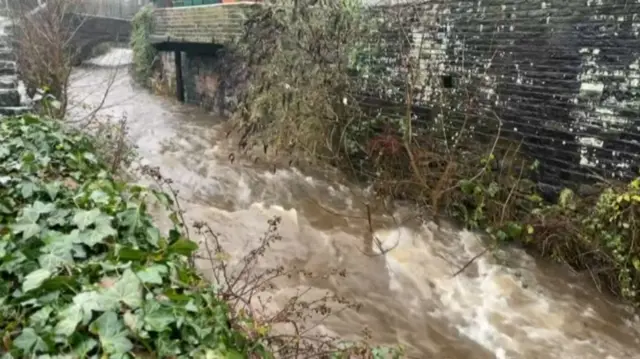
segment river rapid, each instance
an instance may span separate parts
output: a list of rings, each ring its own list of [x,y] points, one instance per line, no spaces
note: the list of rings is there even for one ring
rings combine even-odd
[[[233,256],[243,255],[267,229],[267,220],[275,216],[281,216],[280,233],[283,239],[274,245],[261,266],[298,265],[317,274],[313,278],[292,278],[282,282],[274,292],[277,306],[301,289],[310,287],[309,295],[321,295],[328,290],[362,303],[361,311],[345,310],[323,321],[321,329],[349,339],[367,327],[376,342],[384,344],[402,343],[411,358],[463,359],[467,358],[614,359],[640,358],[640,320],[632,312],[596,290],[587,275],[573,273],[568,268],[535,260],[518,250],[481,256],[458,275],[453,275],[484,248],[479,236],[469,232],[440,228],[433,223],[399,223],[411,213],[411,207],[396,203],[394,213],[373,213],[374,234],[389,251],[380,255],[365,255],[367,251],[380,252],[380,246],[363,248],[364,239],[369,231],[365,206],[367,191],[339,180],[332,173],[300,171],[294,168],[274,168],[239,158],[231,162],[228,155],[236,150],[224,140],[222,120],[204,110],[155,95],[133,84],[125,68],[131,57],[130,50],[114,49],[106,55],[91,60],[73,73],[71,88],[71,115],[80,117],[102,104],[99,114],[128,119],[130,138],[137,146],[143,162],[160,168],[162,173],[174,181],[188,220],[204,220],[220,233],[226,249]],[[348,276],[329,275],[331,271],[345,269]],[[203,273],[208,274],[205,261],[199,264]]]

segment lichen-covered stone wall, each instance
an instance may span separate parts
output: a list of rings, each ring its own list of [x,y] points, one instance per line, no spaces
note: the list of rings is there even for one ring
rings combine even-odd
[[[230,49],[223,48],[214,53],[183,53],[183,78],[185,90],[185,101],[192,104],[196,104],[208,109],[221,116],[228,116],[237,108],[238,94],[247,83],[244,63],[238,59]]]
[[[553,187],[573,186],[598,177],[628,177],[638,173],[640,150],[638,142],[640,131],[640,2],[615,0],[435,0],[374,8],[372,19],[378,19],[385,24],[376,45],[383,43],[387,53],[376,55],[388,74],[401,77],[413,72],[413,106],[423,108],[416,116],[423,126],[447,125],[453,129],[448,135],[453,141],[462,122],[478,136],[491,141],[497,134],[522,143],[523,152],[540,159],[541,183]],[[223,44],[237,38],[250,5],[234,6],[223,5],[156,10],[156,35],[167,41]],[[237,64],[217,55],[186,54],[183,63],[187,101],[227,111],[235,101],[228,91],[244,81],[224,67]],[[385,100],[371,103],[403,102],[403,94],[379,87],[366,89],[366,96]]]
[[[249,3],[233,3],[229,4],[221,4],[197,6],[168,8],[154,8],[155,27],[153,36],[163,41],[220,44],[226,44],[235,40],[242,34],[244,22],[248,13],[254,5]]]
[[[490,139],[499,131],[501,136],[523,141],[525,152],[541,160],[542,183],[556,187],[570,185],[600,176],[623,177],[638,174],[640,150],[638,142],[640,131],[640,2],[611,0],[463,0],[459,1],[434,1],[393,6],[382,9],[382,17],[405,28],[401,40],[408,40],[411,48],[403,56],[417,59],[414,102],[432,109],[444,93],[459,101],[446,118],[430,118],[425,121],[460,121],[472,115],[470,127]]]

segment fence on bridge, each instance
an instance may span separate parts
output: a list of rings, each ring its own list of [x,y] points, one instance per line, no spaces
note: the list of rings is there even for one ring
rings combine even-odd
[[[176,7],[197,6],[201,5],[222,4],[228,4],[233,3],[244,0],[155,0],[154,2],[157,7]],[[258,2],[258,0],[255,1]]]
[[[69,5],[73,6],[78,9],[76,12],[100,16],[126,19],[130,19],[144,6],[153,2],[153,0],[69,0]],[[46,0],[0,0],[0,12],[10,13],[10,9],[22,11],[33,9],[47,2]]]
[[[79,12],[94,15],[125,19],[130,19],[144,6],[152,2],[152,0],[81,0],[79,3]]]

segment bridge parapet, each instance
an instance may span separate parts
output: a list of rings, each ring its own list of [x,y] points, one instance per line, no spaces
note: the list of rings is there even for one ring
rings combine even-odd
[[[195,6],[186,7],[156,8],[154,12],[155,27],[151,39],[154,44],[164,43],[192,43],[224,45],[236,40],[242,33],[245,20],[249,11],[259,5],[254,1]]]

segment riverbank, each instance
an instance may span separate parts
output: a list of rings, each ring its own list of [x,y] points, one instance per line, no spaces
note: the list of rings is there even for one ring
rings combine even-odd
[[[429,68],[429,60],[416,49],[404,53],[379,36],[402,17],[398,14],[380,14],[356,2],[350,6],[339,3],[314,11],[299,7],[290,14],[279,13],[268,7],[255,12],[261,26],[248,30],[236,51],[246,57],[252,78],[233,120],[243,148],[265,148],[303,160],[335,166],[351,180],[373,189],[364,202],[376,202],[380,198],[412,201],[426,220],[451,219],[461,227],[484,233],[492,241],[491,248],[521,244],[534,255],[570,265],[574,270],[589,273],[600,291],[612,293],[629,303],[640,306],[640,252],[635,244],[640,238],[640,179],[611,179],[588,183],[574,183],[570,189],[558,181],[555,191],[543,191],[542,174],[554,172],[543,159],[534,159],[535,153],[525,151],[524,138],[516,134],[506,135],[505,122],[477,96],[470,96],[484,85],[473,82],[482,76],[459,79],[456,86],[444,87],[436,69]],[[425,93],[419,107],[417,79],[422,79]],[[273,48],[272,43],[285,44],[308,41],[301,46]],[[338,22],[349,36],[338,35],[333,30]],[[408,64],[428,64],[414,74]],[[388,66],[386,60],[401,63],[397,69]],[[280,23],[288,23],[287,31],[280,31]],[[397,54],[397,59],[387,59],[389,53]],[[339,54],[329,60],[325,53]],[[370,19],[380,15],[378,23]],[[313,22],[313,30],[306,25]]]
[[[163,175],[172,179],[185,216],[189,221],[209,223],[219,234],[218,238],[231,257],[241,259],[253,250],[269,228],[267,221],[275,217],[281,218],[278,233],[281,239],[273,244],[256,266],[263,272],[281,267],[313,273],[312,277],[295,275],[280,279],[267,295],[266,310],[276,312],[288,306],[290,299],[302,293],[306,301],[315,301],[330,293],[358,304],[358,308],[341,308],[326,316],[313,316],[307,324],[319,334],[355,341],[370,335],[371,342],[389,345],[402,344],[408,357],[479,359],[538,357],[557,359],[576,356],[587,359],[602,359],[602,352],[614,358],[633,358],[640,350],[638,324],[622,305],[594,289],[588,276],[576,274],[566,267],[535,260],[520,251],[507,247],[479,257],[460,274],[452,276],[485,249],[482,238],[474,233],[403,220],[416,213],[412,206],[396,201],[394,210],[371,211],[374,234],[384,245],[385,253],[379,253],[379,246],[373,246],[375,256],[367,255],[363,236],[369,232],[366,202],[369,188],[356,186],[318,165],[310,172],[286,165],[275,168],[240,155],[225,131],[227,121],[203,109],[154,95],[132,82],[126,71],[109,67],[88,66],[75,70],[69,92],[79,119],[101,107],[99,114],[127,121],[129,139],[137,148],[141,163],[159,167]],[[207,279],[215,279],[210,261],[196,258],[196,265]],[[160,228],[171,228],[173,223],[164,216],[158,216]],[[202,248],[205,238],[189,227]],[[280,329],[290,334],[291,326],[284,324]]]
[[[91,138],[56,121],[26,115],[3,119],[0,124],[0,272],[3,278],[0,295],[3,335],[3,351],[17,357],[40,355],[105,355],[122,357],[130,354],[180,357],[271,358],[275,351],[290,350],[287,340],[274,341],[270,338],[269,321],[258,322],[231,301],[237,288],[224,281],[213,284],[202,278],[191,263],[199,245],[189,239],[171,193],[123,182],[114,177]],[[172,225],[167,233],[158,229],[148,207],[151,200],[165,209]],[[363,358],[373,357],[372,352],[363,347],[357,347]],[[161,186],[164,182],[153,170],[146,170]],[[341,351],[327,342],[324,350]],[[220,263],[220,274],[229,275]],[[199,227],[205,232],[210,229],[203,224]],[[277,219],[271,225],[277,227]]]
[[[168,238],[160,234],[144,206],[145,196],[156,196],[168,202],[167,194],[123,183],[112,177],[89,138],[65,129],[57,123],[30,116],[3,119],[0,125],[0,169],[3,237],[0,242],[2,257],[0,268],[3,277],[2,304],[3,351],[17,357],[51,354],[99,355],[122,356],[131,353],[171,356],[188,354],[193,357],[216,355],[230,356],[263,352],[264,348],[244,334],[231,328],[227,322],[228,307],[188,264],[188,259],[198,246],[181,235],[176,226]]]

